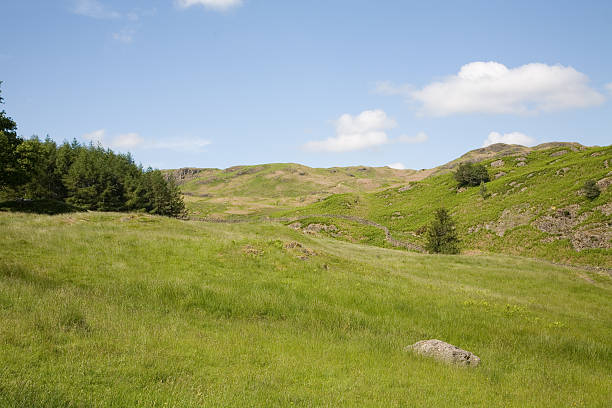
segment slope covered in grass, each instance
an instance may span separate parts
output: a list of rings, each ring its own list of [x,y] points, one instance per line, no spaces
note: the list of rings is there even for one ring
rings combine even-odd
[[[485,199],[481,196],[479,187],[456,189],[457,184],[449,170],[417,182],[413,182],[400,188],[395,187],[372,193],[357,193],[337,194],[305,207],[276,213],[282,216],[291,217],[313,215],[338,214],[352,215],[371,220],[388,227],[396,238],[422,245],[424,241],[424,228],[433,219],[434,209],[441,206],[447,207],[455,218],[464,249],[538,257],[565,263],[582,264],[612,268],[612,154],[612,147],[579,148],[575,146],[552,146],[509,155],[507,151],[501,156],[484,156],[482,163],[486,165],[492,177],[486,187],[491,196]],[[582,194],[582,187],[588,178],[598,181],[603,193],[592,202]],[[345,236],[361,241],[376,243],[356,229],[346,223],[338,226]],[[337,221],[330,219],[326,223],[336,225]]]
[[[211,224],[140,215],[88,213],[50,216],[0,213],[0,233],[4,239],[0,251],[0,406],[56,407],[75,406],[293,406],[608,407],[612,385],[612,319],[610,278],[589,271],[509,256],[434,256],[349,243],[328,238],[311,237],[277,224]],[[476,353],[483,361],[475,370],[450,366],[403,351],[405,346],[426,338],[439,338]]]
[[[264,215],[281,208],[288,209],[306,205],[335,193],[358,192],[370,192],[424,178],[429,173],[410,170],[397,170],[386,167],[339,167],[326,169],[316,168],[290,163],[276,163],[250,166],[236,166],[224,170],[216,169],[193,169],[189,168],[167,171],[179,181],[189,211],[192,216],[201,217],[224,218],[247,215]]]

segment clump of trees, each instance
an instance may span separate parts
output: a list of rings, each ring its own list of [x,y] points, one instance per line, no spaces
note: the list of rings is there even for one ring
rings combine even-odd
[[[0,115],[0,190],[6,198],[16,198],[36,200],[49,199],[61,201],[83,209],[102,211],[142,211],[154,214],[177,217],[184,216],[185,206],[178,187],[173,179],[165,177],[159,170],[145,169],[135,163],[130,154],[120,154],[99,146],[79,144],[76,140],[58,145],[48,137],[43,142],[37,137],[25,140],[17,136],[15,123],[2,111]]]
[[[583,191],[585,195],[588,199],[592,200],[596,198],[600,195],[601,191],[595,180],[590,179],[586,181],[585,182],[583,186]]]
[[[459,241],[454,222],[445,208],[440,208],[436,210],[434,221],[427,228],[427,237],[426,248],[429,253],[455,254],[459,253]]]
[[[454,178],[458,183],[459,187],[466,186],[477,186],[484,182],[485,183],[490,181],[490,177],[486,168],[483,164],[476,164],[469,162],[461,163],[454,174]]]

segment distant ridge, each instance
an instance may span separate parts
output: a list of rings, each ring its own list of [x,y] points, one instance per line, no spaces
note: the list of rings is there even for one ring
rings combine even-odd
[[[548,142],[532,147],[522,146],[524,145],[498,143],[472,150],[457,158],[447,163],[437,167],[435,174],[439,174],[446,170],[454,168],[460,163],[469,161],[475,163],[498,157],[512,156],[513,155],[527,154],[533,151],[549,149],[554,148],[565,147],[575,152],[586,149],[587,147],[575,142]]]

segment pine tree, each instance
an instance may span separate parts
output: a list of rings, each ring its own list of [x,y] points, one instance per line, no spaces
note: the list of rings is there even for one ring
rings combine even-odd
[[[426,249],[431,253],[456,254],[459,252],[459,240],[455,228],[454,222],[451,218],[446,209],[440,207],[436,212],[434,221],[429,226],[427,232],[427,238]]]
[[[9,188],[15,188],[21,185],[27,181],[27,174],[21,167],[19,163],[19,157],[17,148],[24,140],[16,135],[17,125],[11,118],[7,117],[5,111],[0,112],[0,191]],[[3,103],[3,99],[0,95],[0,104]]]

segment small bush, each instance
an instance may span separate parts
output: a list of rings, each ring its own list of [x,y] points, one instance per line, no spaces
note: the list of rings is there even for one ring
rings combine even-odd
[[[479,192],[482,198],[485,199],[489,198],[491,195],[491,194],[487,189],[484,181],[483,180],[480,184],[480,190]]]
[[[457,170],[454,174],[454,178],[458,183],[459,187],[464,186],[477,186],[484,182],[490,181],[490,177],[487,170],[485,166],[481,164],[474,164],[470,162],[465,162],[467,163],[462,163],[458,166]]]
[[[596,198],[600,195],[601,191],[600,191],[599,187],[594,180],[590,179],[584,183],[583,190],[585,195],[588,199],[592,200]]]
[[[442,208],[436,210],[435,219],[430,225],[427,231],[427,238],[426,249],[431,253],[455,254],[459,253],[459,240],[455,228],[454,222],[451,218],[446,209]]]

